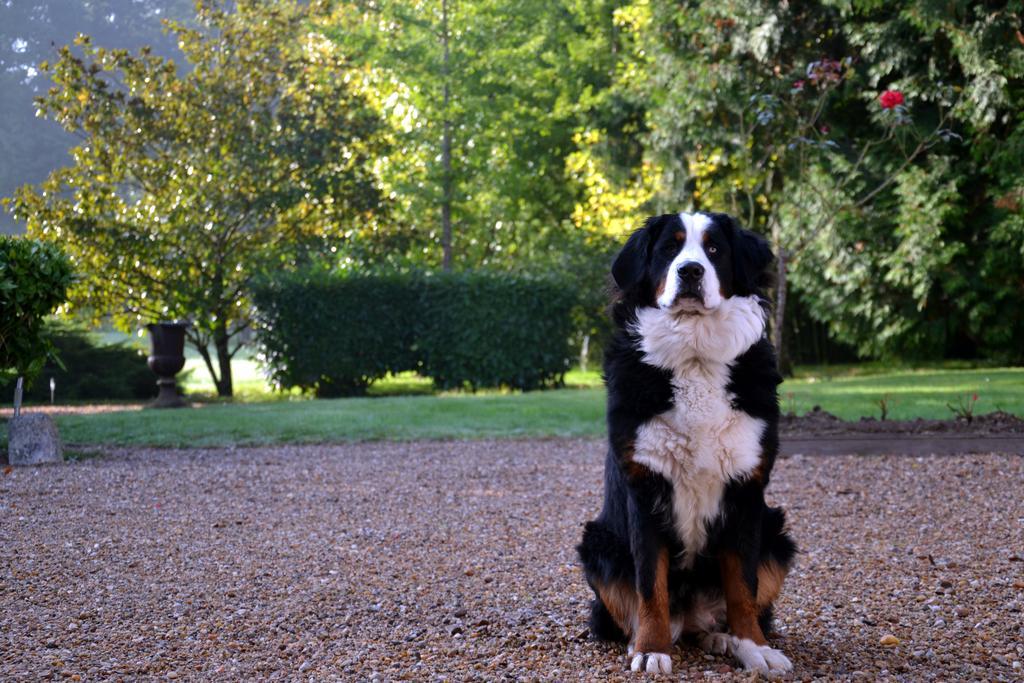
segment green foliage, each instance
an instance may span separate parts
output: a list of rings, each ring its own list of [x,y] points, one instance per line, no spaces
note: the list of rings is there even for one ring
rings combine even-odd
[[[617,237],[603,232],[584,230],[553,230],[539,239],[536,254],[516,272],[557,274],[558,281],[575,296],[571,319],[571,345],[576,353],[582,354],[586,345],[588,362],[600,367],[605,345],[612,332],[611,321],[607,311],[610,298],[610,265],[622,243]]]
[[[526,390],[560,385],[570,365],[571,312],[578,299],[563,280],[478,272],[437,274],[422,281],[416,341],[422,355],[422,372],[442,388],[472,388],[506,386]]]
[[[599,194],[610,198],[631,192],[649,164],[658,174],[650,204],[658,210],[685,207],[729,211],[772,237],[777,252],[786,258],[792,285],[815,320],[825,323],[836,340],[870,356],[938,357],[986,355],[1021,361],[1024,347],[1010,341],[1024,333],[1024,291],[1018,274],[1024,266],[1021,135],[1024,56],[1021,3],[936,3],[925,0],[788,3],[675,2],[638,0],[616,12],[617,24],[652,39],[626,41],[618,77],[609,88],[646,109],[646,129],[636,133],[646,155],[604,175],[614,181]],[[894,108],[883,108],[878,95],[887,90],[900,90],[907,102]]]
[[[55,380],[55,395],[58,402],[89,400],[141,400],[156,396],[155,376],[148,367],[145,356],[137,350],[121,344],[97,345],[84,330],[63,326],[49,327],[48,336],[52,341],[54,351],[61,364],[51,360],[40,369],[38,379],[25,393],[25,400],[43,403],[50,400],[49,378]],[[13,388],[13,384],[5,387],[0,383],[0,395],[8,395]]]
[[[24,375],[31,381],[41,368],[47,356],[52,350],[52,344],[43,327],[43,320],[65,301],[67,289],[73,284],[73,272],[71,262],[57,246],[19,237],[0,236],[0,374]]]
[[[813,331],[841,349],[875,357],[981,356],[1024,362],[1024,134],[1024,8],[1018,0],[991,3],[855,0],[819,0],[795,3],[637,0],[344,2],[212,2],[201,2],[194,22],[171,23],[167,39],[137,53],[99,48],[84,36],[33,77],[31,89],[50,77],[55,87],[38,101],[39,112],[84,139],[72,152],[75,165],[18,194],[10,206],[33,234],[64,243],[87,278],[71,292],[79,311],[114,314],[123,329],[161,318],[186,318],[221,393],[230,392],[230,362],[253,317],[249,283],[261,272],[297,269],[330,253],[342,267],[559,272],[581,296],[574,310],[573,343],[603,335],[605,284],[610,253],[646,213],[692,208],[728,211],[771,238],[786,262],[779,279],[793,288],[780,329]],[[11,117],[0,151],[23,150],[31,136],[21,135],[30,63],[43,56],[42,26],[61,23],[43,1],[0,8],[0,38],[27,41],[26,53],[0,59],[15,94],[0,103],[0,116]],[[138,2],[139,18],[118,11],[115,25],[128,42],[138,44],[157,8],[180,17],[182,0]],[[115,6],[106,0],[83,4],[83,25],[96,27]],[[891,88],[907,99],[898,109],[883,109],[877,96]],[[187,65],[164,60],[171,44],[178,43]]]
[[[878,197],[873,210],[841,216],[834,231],[822,234],[805,259],[794,270],[794,281],[804,292],[813,314],[867,356],[916,358],[989,357],[1018,363],[1024,360],[1024,347],[1014,341],[1024,334],[1024,285],[1018,276],[1024,267],[1024,236],[1020,188],[1024,170],[1020,152],[1024,75],[1024,41],[1019,34],[1024,9],[1018,1],[989,4],[910,2],[884,4],[868,1],[840,5],[848,50],[861,55],[866,67],[865,84],[898,88],[908,94],[914,119],[933,122],[941,108],[949,107],[950,126],[957,134],[912,167],[899,172],[891,189]],[[851,135],[864,128],[865,122],[852,118],[842,123]],[[879,158],[891,160],[896,150],[881,150]],[[848,292],[846,297],[833,296],[836,290]],[[824,192],[838,189],[825,183]]]
[[[371,162],[382,154],[378,135],[379,119],[350,85],[353,69],[332,42],[310,29],[312,20],[328,10],[324,3],[248,1],[238,2],[230,14],[211,2],[199,2],[195,23],[167,23],[192,69],[183,76],[175,64],[143,48],[137,53],[94,46],[88,36],[80,36],[75,47],[61,47],[57,61],[40,67],[56,84],[37,102],[40,112],[84,139],[72,152],[75,165],[55,171],[38,187],[23,187],[9,204],[17,218],[27,221],[29,234],[61,243],[73,254],[85,277],[70,293],[75,306],[97,317],[109,314],[123,330],[161,319],[190,319],[189,341],[201,352],[221,394],[231,394],[230,359],[241,345],[239,335],[251,322],[249,283],[258,271],[290,266],[345,240],[354,225],[373,226],[381,204]],[[220,372],[214,369],[209,347],[215,349]]]
[[[388,273],[332,273],[316,270],[271,279],[254,289],[260,323],[257,329],[263,359],[277,385],[315,390],[319,396],[362,394],[371,382],[387,374],[413,370],[432,378],[440,388],[506,387],[528,389],[558,385],[569,366],[569,341],[572,331],[571,313],[577,297],[565,283],[545,278],[497,273],[394,274]]]
[[[358,276],[352,273],[338,275],[316,270],[283,275],[262,281],[253,291],[259,324],[257,328],[261,359],[270,371],[270,379],[280,387],[314,389],[319,397],[361,394],[371,382],[390,372],[394,373],[418,368],[414,345],[414,331],[420,312],[416,289],[410,276],[401,274],[378,274]]]
[[[575,151],[574,136],[597,101],[613,61],[605,43],[592,46],[588,33],[610,31],[611,3],[583,1],[561,5],[538,0],[509,3],[498,0],[427,0],[420,2],[344,3],[328,26],[331,37],[365,69],[363,91],[388,123],[393,152],[379,166],[383,187],[392,199],[393,221],[384,223],[361,244],[351,244],[357,255],[380,263],[387,262],[432,268],[443,265],[444,213],[450,213],[452,228],[452,264],[458,268],[514,268],[543,251],[542,244],[551,232],[565,233],[576,229],[569,221],[576,199],[575,183],[566,181],[566,158]],[[445,162],[446,140],[451,153],[450,165]]]

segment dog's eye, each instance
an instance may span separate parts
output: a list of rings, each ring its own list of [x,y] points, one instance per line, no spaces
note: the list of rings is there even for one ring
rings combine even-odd
[[[718,249],[715,245],[711,245],[707,247],[707,253],[711,255],[717,254],[718,250]]]

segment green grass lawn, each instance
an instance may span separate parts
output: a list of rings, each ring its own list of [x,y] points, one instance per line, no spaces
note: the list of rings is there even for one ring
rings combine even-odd
[[[382,439],[579,436],[602,436],[604,395],[597,372],[576,372],[566,378],[572,388],[528,393],[496,392],[430,394],[430,383],[409,374],[385,379],[373,390],[383,396],[352,399],[312,400],[292,396],[282,400],[208,404],[195,408],[173,411],[130,411],[83,415],[61,415],[57,419],[64,441],[82,447],[98,445],[210,446]],[[892,370],[868,374],[832,367],[827,373],[801,371],[781,387],[783,410],[804,413],[816,405],[847,419],[879,415],[877,401],[888,394],[890,418],[946,418],[952,415],[946,404],[976,392],[979,396],[976,411],[980,414],[999,409],[1024,416],[1024,368]],[[391,396],[385,394],[411,388],[427,395]]]
[[[236,399],[243,401],[266,401],[289,397],[287,393],[275,393],[269,385],[256,360],[244,358],[236,358],[232,363],[232,377]],[[188,394],[212,398],[216,395],[216,390],[204,361],[199,356],[187,356],[184,368],[179,376],[179,383]]]
[[[919,417],[938,419],[950,418],[953,414],[946,404],[957,406],[959,401],[977,392],[976,415],[1000,410],[1024,416],[1024,368],[998,368],[952,369],[938,369],[901,370],[863,374],[857,372],[836,376],[798,372],[797,377],[784,383],[779,389],[783,411],[803,414],[816,405],[845,419],[857,419],[863,416],[880,417],[880,399],[887,398],[890,419],[911,419]]]
[[[454,395],[282,401],[234,404],[211,404],[197,408],[167,411],[151,410],[56,417],[64,441],[79,445],[106,444],[178,446],[206,446],[339,441],[361,439],[461,438],[594,435],[601,432],[603,407],[601,389],[565,389],[553,391],[498,395]]]

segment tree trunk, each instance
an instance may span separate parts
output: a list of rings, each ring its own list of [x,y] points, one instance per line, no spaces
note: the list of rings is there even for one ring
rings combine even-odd
[[[225,398],[229,398],[233,396],[233,383],[231,363],[231,357],[229,349],[229,340],[226,325],[220,324],[217,329],[214,341],[217,357],[219,369],[219,379],[215,377],[215,384],[218,396]]]
[[[209,352],[208,346],[202,343],[198,335],[194,338],[190,337],[188,338],[203,360],[215,387],[219,385],[219,380]]]
[[[441,208],[443,257],[442,266],[443,270],[451,270],[452,264],[452,220],[451,216],[453,189],[451,146],[452,148],[452,127],[450,117],[450,75],[449,64],[450,58],[448,20],[448,0],[442,0],[442,23],[443,67],[442,71],[443,85],[443,116],[442,161],[443,172],[442,181],[442,204]]]
[[[776,285],[774,315],[772,334],[772,342],[776,349],[780,371],[785,375],[790,375],[792,370],[785,342],[784,327],[788,288],[787,274],[788,254],[784,247],[779,243],[776,247],[777,260],[776,265]]]

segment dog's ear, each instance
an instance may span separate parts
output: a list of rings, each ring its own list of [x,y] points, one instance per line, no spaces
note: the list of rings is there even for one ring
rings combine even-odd
[[[647,219],[644,225],[633,233],[617,256],[612,266],[612,274],[615,282],[620,290],[625,291],[637,285],[642,280],[647,268],[651,247],[658,238],[663,227],[665,216],[654,216]]]
[[[772,279],[768,269],[775,258],[766,239],[757,233],[741,228],[733,222],[733,239],[732,243],[734,286],[736,295],[747,296],[754,294],[763,294],[765,289],[769,287]]]

